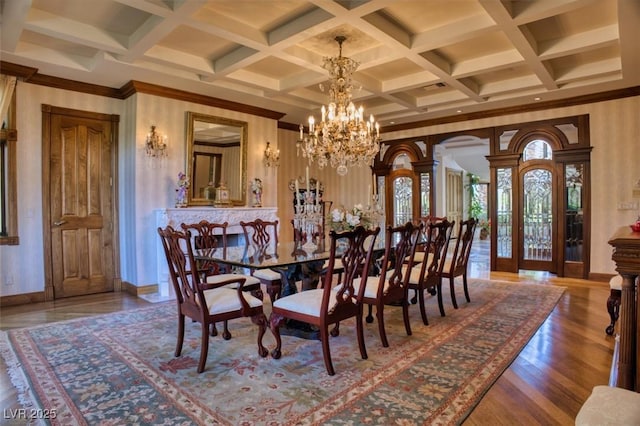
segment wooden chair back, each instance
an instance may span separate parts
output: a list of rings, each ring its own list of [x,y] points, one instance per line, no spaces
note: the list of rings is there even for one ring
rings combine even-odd
[[[411,269],[414,265],[414,260],[415,254],[423,227],[422,222],[417,225],[407,221],[407,224],[395,227],[388,226],[386,231],[385,240],[385,251],[383,257],[380,278],[380,284],[378,287],[378,299],[386,293],[388,294],[394,292],[396,288],[407,288]],[[384,281],[388,281],[387,285],[384,285]]]
[[[452,256],[449,263],[449,270],[445,271],[448,274],[455,276],[460,275],[466,271],[471,250],[473,240],[477,224],[477,220],[473,218],[468,219],[460,222],[457,237]]]
[[[227,232],[228,222],[220,223],[214,223],[203,220],[197,223],[188,224],[182,223],[181,227],[184,231],[188,231],[192,234],[193,249],[221,249],[226,255],[227,243]],[[206,261],[199,264],[200,270],[207,276],[217,275],[226,272],[227,268],[216,262]]]
[[[199,274],[195,266],[196,265],[191,244],[191,236],[189,231],[182,232],[175,230],[172,226],[168,226],[164,229],[159,227],[157,231],[160,236],[168,265],[169,273],[180,310],[193,319],[202,320],[206,314],[206,303],[200,283],[201,283]]]
[[[453,228],[456,222],[444,219],[427,225],[426,236],[426,243],[429,248],[430,257],[422,263],[422,268],[420,276],[422,277],[423,286],[428,288],[434,286],[440,281]]]
[[[417,251],[430,252],[432,251],[432,247],[429,247],[427,234],[429,225],[442,222],[448,219],[446,217],[442,217],[431,215],[427,215],[419,218],[415,223],[418,224],[422,224],[422,233],[423,231],[422,241],[418,245]]]
[[[360,290],[357,295],[354,286],[354,279],[361,278],[366,283],[372,259],[374,245],[380,230],[379,226],[372,230],[359,226],[353,230],[341,232],[330,231],[330,256],[327,268],[327,272],[323,277],[323,286],[322,315],[342,317],[346,312],[340,312],[359,305],[364,291],[364,285],[360,285]],[[342,279],[337,287],[332,288],[332,278],[338,257],[342,262],[343,269]],[[338,244],[339,240],[341,245],[346,244],[346,248],[342,249]],[[331,298],[335,298],[336,303],[334,305]]]
[[[264,221],[260,219],[249,222],[239,221],[243,230],[244,236],[247,244],[253,244],[257,246],[264,246],[272,244],[277,247],[278,241],[278,220],[272,221]]]

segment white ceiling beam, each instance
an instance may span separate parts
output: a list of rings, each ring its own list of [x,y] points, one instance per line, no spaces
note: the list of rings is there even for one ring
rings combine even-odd
[[[514,23],[508,11],[504,6],[502,2],[497,2],[493,0],[479,0],[479,3],[484,7],[486,11],[496,22],[514,46],[520,53],[529,67],[538,77],[548,90],[554,90],[558,88],[552,74],[551,69],[538,58],[535,44],[535,40],[526,27],[520,27]]]
[[[31,9],[24,27],[26,29],[34,32],[80,45],[122,54],[126,53],[126,39],[123,35],[113,34],[96,27],[53,14],[37,9]]]
[[[2,7],[2,16],[0,29],[1,45],[3,51],[14,52],[17,46],[24,27],[23,24],[26,20],[31,6],[31,0],[27,0],[25,1],[4,1]]]

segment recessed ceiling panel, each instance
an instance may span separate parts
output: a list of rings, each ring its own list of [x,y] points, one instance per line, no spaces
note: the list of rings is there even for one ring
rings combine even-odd
[[[474,0],[430,0],[426,1],[395,1],[391,3],[381,11],[412,34],[419,34],[436,28],[454,23],[457,21],[486,13],[478,1]]]
[[[210,59],[214,59],[221,56],[238,47],[238,45],[226,39],[193,28],[185,25],[182,25],[177,27],[165,37],[158,41],[158,45],[193,55]]]

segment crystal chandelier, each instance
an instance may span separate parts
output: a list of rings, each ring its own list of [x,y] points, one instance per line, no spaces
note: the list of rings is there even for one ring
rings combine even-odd
[[[357,110],[352,101],[352,75],[360,64],[356,60],[342,56],[342,44],[347,38],[343,36],[338,36],[334,39],[339,43],[339,57],[325,57],[323,67],[330,73],[330,102],[328,107],[322,106],[321,110],[322,118],[317,125],[313,116],[309,116],[308,135],[304,135],[304,126],[300,124],[300,139],[297,143],[298,152],[301,150],[304,157],[308,158],[310,163],[316,161],[321,169],[328,164],[336,169],[337,173],[342,176],[347,174],[349,166],[360,165],[371,165],[380,148],[379,125],[371,115],[369,120],[364,120],[364,113],[362,105]]]

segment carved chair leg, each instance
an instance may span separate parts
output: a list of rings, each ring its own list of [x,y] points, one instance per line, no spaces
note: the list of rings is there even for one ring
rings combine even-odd
[[[230,340],[232,336],[228,328],[228,322],[226,319],[223,323],[224,330],[222,335],[225,340]]]
[[[335,323],[334,328],[330,331],[331,336],[335,337],[339,336],[339,322]]]
[[[332,363],[330,352],[329,341],[329,335],[328,328],[326,325],[322,327],[321,326],[320,331],[323,355],[325,365],[328,375],[332,376],[336,374]]]
[[[414,289],[414,295],[410,300],[412,304],[416,304],[418,301],[418,289]]]
[[[409,318],[409,302],[404,298],[402,303],[403,317],[404,322],[406,331],[408,336],[411,336],[412,334]]]
[[[455,294],[454,280],[454,276],[453,275],[449,277],[450,285],[450,291],[452,303],[454,309],[458,309],[458,307]]]
[[[424,294],[424,290],[418,292],[419,303],[421,315],[424,325],[429,325],[426,313],[425,304]]]
[[[463,278],[463,286],[465,297],[467,302],[470,303],[470,298],[468,290],[468,288],[467,275],[465,271],[462,276]]]
[[[436,290],[437,296],[438,304],[441,316],[444,318],[445,314],[442,297],[442,284],[441,279],[439,279],[437,285],[437,292]]]
[[[383,347],[389,347],[388,341],[384,324],[384,304],[378,302],[376,305],[376,316],[378,323],[379,334]]]
[[[180,356],[183,344],[185,328],[185,317],[183,314],[179,314],[178,319],[178,332],[176,348],[175,353],[175,357],[179,357]]]
[[[263,338],[266,332],[267,324],[267,319],[263,312],[252,316],[251,319],[254,324],[258,325],[259,329],[257,340],[258,348],[258,354],[263,358],[267,356],[268,352],[266,348],[263,344]]]
[[[364,337],[364,329],[362,313],[361,311],[356,317],[356,323],[358,343],[362,359],[367,359],[368,357],[366,350],[365,342]],[[386,335],[385,338],[386,340]]]
[[[619,312],[621,300],[621,291],[613,288],[610,292],[610,296],[607,300],[607,310],[610,316],[611,320],[611,324],[605,330],[607,335],[614,335],[615,325],[619,317]]]
[[[209,329],[207,324],[203,323],[201,329],[201,345],[200,358],[197,371],[198,373],[202,373],[204,371],[206,363],[208,353],[209,337]]]
[[[271,352],[271,356],[275,359],[279,359],[281,356],[281,347],[282,343],[279,329],[285,320],[283,316],[277,314],[271,313],[269,320],[270,329],[276,341],[276,346]]]
[[[366,322],[368,323],[372,323],[373,321],[372,306],[370,303],[368,306],[368,314],[366,318]]]

